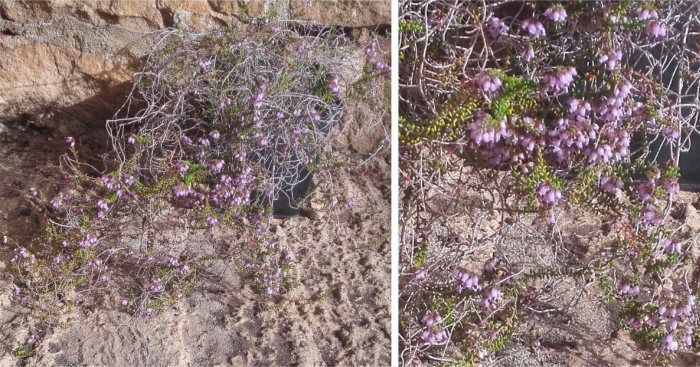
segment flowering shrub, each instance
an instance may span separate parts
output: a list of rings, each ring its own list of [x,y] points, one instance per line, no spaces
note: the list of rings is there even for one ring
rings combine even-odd
[[[193,291],[197,277],[212,259],[233,259],[252,288],[266,295],[284,293],[292,284],[284,276],[293,265],[293,253],[274,242],[268,229],[280,202],[295,209],[301,205],[314,172],[326,172],[344,162],[340,153],[330,148],[329,142],[342,128],[337,126],[342,105],[356,88],[372,91],[387,76],[386,55],[373,40],[359,49],[369,48],[372,61],[359,59],[360,65],[348,65],[343,56],[343,35],[302,36],[294,30],[295,22],[273,24],[261,20],[239,29],[197,34],[170,29],[162,32],[151,52],[139,62],[132,90],[122,109],[106,124],[112,149],[104,158],[104,174],[89,176],[73,137],[65,139],[72,153],[62,158],[61,166],[70,183],[56,198],[45,198],[50,213],[45,234],[17,250],[11,262],[17,273],[16,299],[28,304],[49,321],[79,302],[85,306],[110,304],[137,316],[149,316]],[[332,183],[325,199],[327,209],[339,210],[336,196],[344,198],[346,208],[353,204],[342,192],[332,192]],[[234,232],[236,240],[229,244],[219,235]],[[359,70],[357,75],[348,75],[348,70]]]
[[[680,36],[695,29],[697,4],[689,2],[667,7],[651,2],[566,1],[562,3],[505,1],[473,2],[401,1],[400,128],[402,187],[405,196],[401,204],[401,272],[400,285],[402,360],[408,366],[415,358],[468,363],[491,358],[516,334],[521,336],[539,296],[552,291],[539,286],[567,278],[596,281],[605,292],[604,300],[621,305],[619,327],[629,329],[636,341],[655,344],[660,350],[651,363],[668,362],[677,350],[695,350],[698,333],[694,301],[698,291],[697,282],[683,277],[693,263],[690,241],[673,228],[668,215],[679,186],[679,155],[687,146],[696,116],[680,106],[698,108],[697,71],[690,67],[698,56],[697,46]],[[558,213],[576,207],[599,219],[602,231],[614,236],[613,244],[589,263],[563,264],[555,258],[542,268],[534,265],[543,254],[526,252],[535,237],[529,237],[521,252],[503,246],[505,240],[533,230],[566,250]],[[426,314],[440,314],[439,336],[425,324]],[[466,205],[463,222],[475,229],[465,234],[453,209]],[[481,224],[499,217],[500,225],[482,232]],[[476,261],[485,249],[493,249],[485,265]],[[672,316],[657,313],[662,304],[675,310]],[[668,54],[673,59],[674,75],[668,78]],[[455,244],[445,239],[453,232],[462,239]],[[480,198],[465,203],[466,193],[477,193]]]

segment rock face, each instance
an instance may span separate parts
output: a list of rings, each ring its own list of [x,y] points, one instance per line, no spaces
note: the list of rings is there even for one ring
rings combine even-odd
[[[34,1],[0,0],[0,91],[0,122],[22,121],[51,131],[57,135],[80,134],[87,126],[103,124],[122,104],[131,86],[132,67],[136,58],[145,54],[154,40],[153,31],[169,27],[180,27],[198,31],[207,31],[238,24],[250,18],[266,15],[280,19],[291,18],[350,27],[372,27],[390,24],[391,1],[291,1],[179,0],[107,1],[93,0],[81,1],[59,0]]]

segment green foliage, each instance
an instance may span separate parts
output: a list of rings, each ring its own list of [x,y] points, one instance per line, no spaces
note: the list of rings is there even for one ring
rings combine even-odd
[[[176,183],[178,179],[178,175],[173,172],[167,174],[161,179],[152,186],[147,186],[143,183],[139,181],[135,181],[134,186],[137,192],[140,196],[147,197],[157,196],[164,195],[170,192]],[[196,178],[201,178],[201,176],[196,176],[196,174],[189,177],[193,180]]]
[[[420,33],[425,31],[425,27],[423,22],[419,20],[413,19],[401,19],[399,22],[399,31],[403,33],[407,32],[411,32]]]
[[[415,265],[415,266],[419,267],[423,266],[427,258],[428,254],[428,246],[427,244],[423,244],[423,245],[419,247],[417,252],[415,253],[413,261]]]
[[[434,119],[425,123],[414,122],[400,116],[399,125],[399,132],[400,144],[408,146],[416,144],[423,139],[431,141],[454,141],[459,137],[464,135],[468,123],[481,100],[481,96],[475,93],[465,92],[459,93],[449,102],[445,106]]]
[[[503,91],[498,94],[491,102],[490,106],[491,112],[491,116],[499,120],[504,118],[509,119],[515,115],[527,115],[536,111],[538,106],[537,100],[533,97],[533,93],[537,91],[538,83],[536,79],[530,77],[510,76],[500,71],[493,70],[490,75],[499,77],[502,83]]]
[[[17,358],[25,359],[30,357],[34,355],[35,351],[35,345],[32,343],[27,343],[19,347],[14,350],[13,351],[14,356],[19,357]]]

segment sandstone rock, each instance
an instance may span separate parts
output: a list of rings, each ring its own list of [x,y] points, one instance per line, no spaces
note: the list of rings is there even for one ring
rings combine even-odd
[[[199,32],[213,30],[237,24],[251,17],[268,16],[279,19],[298,18],[353,27],[366,27],[390,23],[391,1],[317,1],[313,2],[292,0],[247,0],[145,0],[141,1],[123,0],[56,0],[36,1],[0,0],[0,91],[0,121],[30,121],[35,125],[49,128],[58,134],[75,133],[90,125],[102,124],[115,113],[122,104],[131,86],[133,62],[148,51],[155,38],[153,31],[169,27],[179,27]]]
[[[317,23],[324,24],[336,24],[351,27],[370,27],[382,24],[391,24],[391,1],[376,0],[364,1],[357,0],[353,1],[306,1],[292,0],[290,3],[290,14],[301,14],[300,19],[309,20],[313,20]]]
[[[40,126],[48,124],[45,118],[35,119],[33,115],[38,115],[48,110],[53,110],[59,119],[63,115],[84,124],[88,123],[102,123],[120,106],[129,87],[131,75],[126,61],[115,58],[108,59],[105,55],[82,52],[76,49],[32,42],[15,36],[9,43],[5,37],[0,38],[0,90],[5,91],[0,97],[0,120],[14,120],[28,116]]]

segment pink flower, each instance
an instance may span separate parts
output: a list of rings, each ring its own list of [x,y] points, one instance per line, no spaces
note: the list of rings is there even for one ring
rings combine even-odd
[[[499,39],[501,35],[507,32],[508,28],[505,23],[495,16],[489,19],[488,31],[493,39]]]
[[[567,92],[570,85],[578,74],[576,70],[573,66],[569,66],[561,69],[551,74],[545,75],[540,82],[540,86],[541,90],[545,91],[550,89],[556,92]]]
[[[495,270],[498,260],[498,258],[494,258],[496,257],[490,259],[485,263],[484,267],[484,271],[489,272],[491,272]]]
[[[686,333],[681,336],[680,340],[687,346],[691,346],[692,344],[692,333],[693,335],[692,329],[687,329]]]
[[[672,141],[679,139],[680,135],[679,131],[677,129],[670,127],[664,127],[661,131],[665,138]]]
[[[218,160],[214,161],[208,165],[209,171],[213,173],[217,173],[221,171],[223,167],[225,162],[222,160]]]
[[[667,334],[662,340],[661,344],[663,348],[671,352],[672,352],[678,349],[678,345],[677,341],[673,338],[673,334]]]
[[[682,249],[680,243],[675,242],[670,239],[667,238],[662,241],[661,245],[665,253],[675,253],[673,252],[680,254]]]
[[[562,197],[561,191],[553,188],[547,183],[543,182],[539,184],[537,191],[537,195],[541,203],[548,207],[551,207],[557,204],[557,203]]]
[[[529,43],[526,47],[524,55],[523,54],[523,59],[524,61],[529,63],[535,57],[535,53],[534,50],[530,44]]]
[[[482,145],[495,143],[501,140],[501,138],[507,136],[508,132],[505,119],[497,122],[497,123],[483,110],[476,111],[476,120],[468,125],[467,128],[470,132],[470,138],[478,145]]]
[[[66,138],[66,143],[70,144],[70,147],[73,148],[75,144],[75,142],[74,138],[69,136],[69,137]]]
[[[554,6],[547,9],[544,13],[544,15],[555,23],[562,22],[567,18],[567,14],[564,8],[559,5],[560,6]]]
[[[339,92],[338,76],[334,76],[329,80],[328,84],[328,88],[335,94],[338,94]]]
[[[208,72],[211,66],[211,62],[209,61],[201,61],[200,60],[199,65],[201,69],[204,73]]]
[[[414,280],[421,280],[425,279],[426,275],[426,274],[425,270],[421,270],[414,274]]]
[[[534,37],[543,37],[546,35],[545,30],[542,24],[535,18],[525,20],[522,24],[522,28],[526,30]]]
[[[601,189],[605,190],[607,192],[612,194],[616,193],[618,189],[622,189],[623,185],[622,181],[618,178],[611,177],[607,176],[603,176],[601,179],[600,184]]]
[[[599,57],[599,61],[602,65],[607,63],[608,70],[614,70],[615,66],[622,60],[622,53],[620,49],[612,49]]]
[[[640,20],[654,19],[658,19],[658,13],[654,10],[650,10],[645,8],[645,9],[638,10],[637,14],[637,18]]]
[[[675,194],[679,192],[680,188],[679,184],[677,180],[671,180],[663,182],[663,185],[668,194]]]
[[[456,293],[460,293],[465,290],[479,291],[483,288],[479,283],[479,279],[477,275],[468,272],[459,268],[455,268],[452,273],[453,277],[457,279],[456,280],[453,286]]]
[[[354,202],[352,198],[347,198],[344,204],[344,208],[346,209],[351,207],[352,205],[353,207]]]
[[[502,87],[502,82],[498,77],[494,76],[490,76],[485,73],[481,73],[477,78],[477,82],[480,88],[486,93],[496,92],[500,88]]]
[[[487,290],[486,290],[481,299],[480,304],[481,307],[486,308],[490,307],[490,305],[496,302],[500,299],[501,295],[501,291],[499,289],[495,288],[491,288]]]
[[[260,108],[262,105],[262,101],[264,96],[263,92],[261,92],[256,94],[251,98],[251,102],[253,106],[256,110]]]
[[[421,319],[421,323],[426,326],[429,327],[433,326],[433,325],[441,323],[442,321],[441,315],[436,311],[432,311],[425,314]]]
[[[666,29],[664,25],[662,24],[657,20],[653,20],[648,23],[646,28],[645,29],[645,33],[646,35],[656,39],[665,38],[666,36]]]
[[[168,256],[167,262],[167,266],[172,267],[178,267],[179,265],[179,260],[171,256]]]
[[[179,273],[182,275],[186,274],[190,269],[188,265],[186,264],[180,268]]]
[[[567,103],[569,106],[569,112],[575,115],[583,116],[592,110],[590,103],[579,100],[575,98],[570,98]]]
[[[431,329],[423,331],[420,335],[421,339],[431,345],[438,343],[446,338],[446,332],[441,328],[437,328],[435,329]]]

